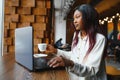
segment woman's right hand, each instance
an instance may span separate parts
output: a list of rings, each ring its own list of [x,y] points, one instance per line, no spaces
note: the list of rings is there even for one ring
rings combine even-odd
[[[48,43],[46,51],[44,52],[48,54],[51,53],[57,53],[57,49],[55,48],[53,47],[55,46],[53,46],[49,44]]]
[[[53,58],[47,63],[50,67],[54,67],[53,68],[61,66],[62,67],[66,66],[67,67],[73,67],[74,66],[74,62],[71,60],[64,58],[66,57],[59,56],[57,56]]]

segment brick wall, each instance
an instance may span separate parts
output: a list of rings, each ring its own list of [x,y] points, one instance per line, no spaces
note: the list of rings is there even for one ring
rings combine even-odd
[[[15,28],[21,28],[19,27],[29,26],[29,25],[33,27],[34,31],[34,52],[37,53],[38,53],[38,51],[37,44],[40,43],[44,42],[49,43],[50,43],[50,31],[51,33],[50,24],[50,14],[51,4],[51,0],[5,0],[5,9],[4,26],[4,52],[10,53],[14,53],[15,52],[15,48],[14,43],[15,36],[14,32]]]

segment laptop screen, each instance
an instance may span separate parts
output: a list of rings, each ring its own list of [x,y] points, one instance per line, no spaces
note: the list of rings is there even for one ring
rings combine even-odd
[[[33,31],[31,26],[27,26],[29,27],[19,28],[15,29],[15,58],[16,62],[20,63],[22,65],[28,69],[31,70],[33,70],[33,33],[32,35]]]

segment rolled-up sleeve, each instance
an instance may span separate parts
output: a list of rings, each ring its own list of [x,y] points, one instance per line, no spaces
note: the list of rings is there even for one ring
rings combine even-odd
[[[72,58],[71,57],[72,51],[65,51],[58,49],[57,50],[57,55],[60,56],[60,55],[68,59]],[[76,34],[74,31],[73,40]]]
[[[93,48],[88,56],[88,57],[85,63],[82,64],[74,63],[74,65],[71,69],[70,67],[70,72],[71,72],[77,75],[82,77],[91,76],[97,74],[98,70],[99,71],[102,58],[104,51],[106,40],[104,36],[103,38],[102,38],[96,42],[95,46]]]
[[[71,55],[71,51],[65,51],[58,49],[57,50],[57,54],[58,56],[62,56],[68,59],[70,59]]]

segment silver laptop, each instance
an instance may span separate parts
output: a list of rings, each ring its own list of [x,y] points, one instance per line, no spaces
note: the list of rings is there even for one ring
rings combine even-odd
[[[34,39],[33,34],[33,28],[30,26],[26,27],[20,28],[15,29],[15,58],[16,62],[20,64],[31,71],[46,69],[47,69],[51,68],[47,65],[47,62],[52,58],[53,58],[54,55],[52,54],[50,54],[46,57],[37,57],[39,58],[34,57],[34,53],[33,48],[34,44],[33,43],[33,37]]]

